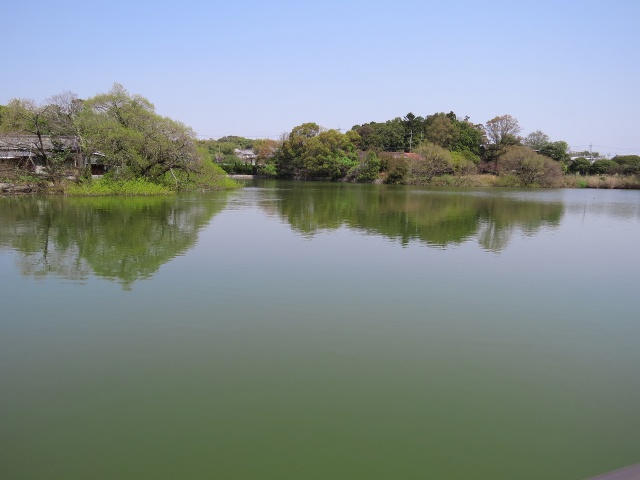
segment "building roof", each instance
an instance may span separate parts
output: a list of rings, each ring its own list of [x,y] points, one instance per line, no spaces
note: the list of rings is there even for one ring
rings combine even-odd
[[[29,156],[29,152],[33,151],[39,144],[39,139],[37,135],[7,134],[0,134],[0,155],[4,158],[13,158],[5,156],[10,153],[14,154],[20,154],[17,156]],[[53,137],[46,135],[42,135],[42,145],[45,150],[52,151],[58,148],[55,144],[62,145],[75,151],[79,151],[79,145],[78,138],[74,136],[61,136]]]

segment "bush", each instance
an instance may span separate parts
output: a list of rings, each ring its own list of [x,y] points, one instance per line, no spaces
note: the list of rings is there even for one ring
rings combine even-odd
[[[538,154],[529,148],[521,146],[509,147],[499,158],[499,171],[501,175],[507,174],[516,176],[523,187],[549,187],[556,186],[562,176],[562,168],[558,162],[542,155]]]
[[[619,166],[615,161],[602,159],[601,160],[597,160],[592,163],[589,168],[589,173],[592,175],[597,175],[613,173],[614,169]]]
[[[278,173],[277,170],[276,165],[272,163],[267,163],[264,165],[260,166],[258,170],[258,174],[261,175],[269,177],[276,177]]]
[[[585,175],[589,173],[591,167],[591,163],[587,158],[581,157],[572,161],[568,166],[568,173],[576,173],[581,175]]]
[[[479,162],[479,157],[475,156],[471,152],[465,151],[467,152],[451,152],[454,173],[459,176],[466,175],[472,175],[476,173],[478,169],[477,165]]]
[[[454,173],[454,162],[451,153],[447,150],[432,143],[424,143],[416,149],[417,158],[411,158],[409,161],[408,171],[406,183],[418,185],[425,185],[430,183],[433,177]]]
[[[246,163],[236,161],[232,163],[225,163],[219,166],[227,173],[232,174],[253,175],[257,172],[257,166]]]
[[[402,183],[403,182],[408,171],[408,163],[406,158],[402,157],[398,157],[390,155],[386,159],[386,167],[387,175],[385,183],[394,184]]]
[[[377,155],[374,151],[368,151],[365,156],[363,162],[359,164],[354,173],[357,181],[360,182],[370,182],[376,180],[379,175],[381,162]]]

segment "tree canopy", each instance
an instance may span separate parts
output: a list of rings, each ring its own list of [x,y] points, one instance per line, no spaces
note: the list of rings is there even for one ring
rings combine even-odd
[[[275,153],[274,158],[279,176],[289,178],[313,178],[336,179],[345,176],[350,169],[358,165],[358,159],[356,144],[359,140],[357,133],[350,131],[345,134],[333,129],[328,130],[321,128],[317,123],[306,123],[296,127],[284,138],[280,147]]]
[[[79,118],[79,127],[83,140],[83,147],[87,153],[101,152],[109,164],[130,171],[136,176],[158,179],[170,171],[176,170],[188,172],[196,170],[200,163],[196,147],[196,135],[190,128],[179,122],[157,114],[152,103],[142,96],[129,94],[122,85],[114,84],[113,88],[108,92],[86,100]]]

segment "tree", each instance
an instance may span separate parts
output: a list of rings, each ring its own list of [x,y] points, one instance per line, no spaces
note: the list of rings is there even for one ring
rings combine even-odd
[[[611,160],[601,159],[595,161],[590,165],[589,170],[589,174],[596,175],[606,174],[613,173],[619,165],[619,164]]]
[[[279,144],[276,140],[268,139],[259,139],[254,141],[254,151],[257,157],[257,161],[259,165],[264,165],[267,160],[273,157],[278,148]]]
[[[501,156],[499,161],[501,174],[509,174],[514,175],[518,178],[522,185],[526,187],[535,186],[548,187],[553,186],[562,175],[562,171],[559,163],[549,158],[535,152],[528,147],[522,146],[512,146],[507,148]]]
[[[336,179],[344,177],[350,169],[358,165],[355,142],[359,138],[352,132],[343,134],[336,130],[326,130],[314,123],[306,123],[296,127],[286,136],[282,139],[282,143],[274,155],[279,175],[286,178],[313,178]]]
[[[381,162],[377,154],[373,151],[368,151],[365,156],[363,161],[358,167],[357,171],[355,172],[356,178],[358,182],[369,182],[373,181],[377,179],[379,175]]]
[[[446,174],[450,174],[454,172],[454,164],[450,151],[432,143],[424,143],[415,150],[419,158],[412,158],[409,162],[408,183],[415,184],[428,184],[434,176],[438,176]]]
[[[535,151],[538,151],[550,143],[550,139],[546,134],[539,130],[530,133],[523,139],[522,144],[530,148]]]
[[[16,148],[30,150],[35,158],[36,163],[44,167],[44,173],[52,180],[56,181],[61,179],[66,168],[78,163],[76,157],[79,153],[79,147],[73,136],[75,132],[73,123],[75,110],[67,109],[62,100],[77,99],[73,93],[65,92],[41,104],[29,99],[12,99],[3,110],[2,131],[26,135],[30,137],[16,137]]]
[[[476,125],[470,122],[466,116],[463,120],[459,120],[454,112],[445,113],[441,112],[427,116],[424,121],[425,139],[430,142],[447,149],[451,151],[462,152],[470,152],[478,161],[481,151],[481,147],[485,140],[484,131],[481,125]]]
[[[474,124],[468,120],[468,116],[461,120],[456,120],[456,125],[458,132],[457,137],[454,141],[451,150],[459,152],[468,152],[472,154],[476,163],[478,161],[482,150],[482,146],[486,140],[485,133],[482,125]]]
[[[568,144],[563,141],[558,141],[554,142],[549,142],[541,147],[539,150],[539,153],[554,160],[561,162],[565,162],[569,160],[568,149]]]
[[[405,131],[404,147],[406,151],[413,151],[413,147],[419,143],[418,135],[422,130],[422,124],[424,120],[422,117],[417,117],[410,111],[403,119],[403,123]]]
[[[192,130],[179,122],[156,114],[153,104],[143,96],[129,94],[122,85],[115,84],[108,93],[98,95],[85,101],[79,119],[79,127],[83,140],[83,147],[87,153],[98,152],[104,155],[108,164],[119,168],[120,172],[144,177],[155,180],[174,170],[189,172],[197,171],[201,162],[196,149],[196,135]]]
[[[615,162],[620,166],[615,169],[616,173],[619,173],[625,175],[640,175],[640,155],[616,155],[611,160]]]
[[[359,134],[360,139],[358,145],[361,150],[366,150],[385,151],[389,152],[396,151],[404,151],[405,145],[405,126],[403,122],[399,117],[382,123],[371,122],[367,124],[354,126],[351,130]]]
[[[510,115],[504,115],[495,117],[486,123],[486,136],[490,143],[497,145],[504,145],[508,146],[512,145],[516,145],[520,143],[518,136],[518,134],[521,130],[517,120]]]
[[[585,175],[589,173],[591,166],[591,162],[585,158],[581,157],[574,160],[569,164],[568,169],[569,173],[576,173],[581,175]]]
[[[450,116],[443,113],[438,113],[428,116],[425,120],[425,139],[429,142],[452,151],[454,145],[457,143],[460,133],[454,120]]]

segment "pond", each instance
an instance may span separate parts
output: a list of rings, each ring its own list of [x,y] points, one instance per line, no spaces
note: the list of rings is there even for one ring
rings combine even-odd
[[[640,462],[640,254],[640,191],[591,190],[456,190],[367,185],[255,181],[238,191],[146,198],[77,198],[43,197],[0,198],[0,477],[64,479],[173,479],[177,478],[280,479],[461,479],[581,479]]]

